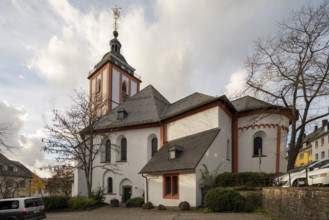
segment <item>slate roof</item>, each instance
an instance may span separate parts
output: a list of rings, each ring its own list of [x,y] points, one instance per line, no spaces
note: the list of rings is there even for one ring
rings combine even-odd
[[[329,134],[329,125],[324,125],[327,126],[327,131],[325,131],[324,126],[321,127],[315,130],[311,133],[306,136],[303,140],[303,143],[307,143],[311,142],[316,139],[324,135]]]
[[[263,101],[250,96],[244,96],[244,97],[237,99],[231,102],[238,112],[246,111],[250,110],[261,109],[265,109],[278,107],[280,106],[273,105],[269,103]]]
[[[7,166],[7,170],[0,170],[0,176],[4,176],[19,177],[28,178],[32,178],[32,176],[31,171],[18,161],[14,161],[10,160],[2,154],[0,152],[0,165],[4,166],[5,165]],[[12,171],[8,168],[10,167],[15,167],[17,168],[17,172]]]
[[[139,173],[147,173],[170,172],[188,170],[194,170],[218,134],[220,130],[217,128],[206,131],[171,141],[166,143],[152,158],[142,169]],[[173,159],[169,159],[169,149],[176,145],[180,147],[183,150],[178,158]]]
[[[168,107],[162,116],[163,119],[171,117],[175,115],[177,115],[186,111],[197,107],[216,100],[218,98],[199,93],[194,93],[174,103],[169,106]]]
[[[228,106],[228,108],[235,112],[236,110],[226,97],[227,96],[215,97],[206,95],[199,93],[195,93],[180,100],[172,104],[161,94],[151,85],[149,85],[139,92],[133,96],[129,98],[123,103],[106,114],[103,117],[98,124],[97,129],[119,128],[122,127],[152,123],[157,123],[163,120],[188,111],[212,102],[220,101]],[[123,110],[127,113],[127,117],[121,120],[117,120],[118,111],[120,111]]]
[[[98,129],[121,127],[151,123],[159,122],[161,118],[161,115],[164,111],[170,104],[168,100],[163,97],[151,84],[133,96],[129,98],[123,103],[106,114],[101,120],[98,125]],[[120,109],[124,109],[127,113],[127,117],[122,120],[117,120],[117,113]]]

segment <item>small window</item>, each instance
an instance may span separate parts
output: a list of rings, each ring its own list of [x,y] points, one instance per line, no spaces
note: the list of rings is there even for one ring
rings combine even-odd
[[[8,168],[7,165],[3,165],[3,170],[6,171],[7,171]]]
[[[260,156],[264,155],[262,153],[263,148],[262,150],[262,139],[261,137],[257,137],[255,138],[254,139],[253,154],[253,156]]]
[[[25,188],[26,186],[26,182],[27,181],[23,180],[19,182],[19,187],[21,188]]]
[[[127,139],[125,138],[124,137],[121,141],[121,161],[127,161]]]
[[[311,156],[312,154],[312,150],[311,148],[308,152],[308,156]]]
[[[17,200],[11,200],[7,201],[0,201],[0,210],[14,209],[18,209],[19,207],[19,201]]]
[[[14,180],[12,179],[8,179],[7,182],[7,186],[10,187],[14,187]]]
[[[125,102],[127,100],[128,96],[127,85],[125,81],[122,83],[122,102]]]
[[[319,147],[318,146],[318,141],[316,141],[315,144],[315,148]]]
[[[318,160],[318,154],[315,154],[315,160]]]
[[[105,158],[106,162],[111,162],[111,142],[112,141],[108,140],[106,142],[106,157]]]
[[[158,142],[157,138],[152,138],[152,158],[158,150]]]
[[[300,159],[301,161],[304,157],[304,153],[302,151],[300,154]]]
[[[324,138],[321,138],[321,146],[324,146]]]
[[[101,79],[98,79],[97,82],[96,89],[96,93],[99,93],[101,90]]]
[[[163,185],[164,183],[163,190],[164,188],[163,193],[164,198],[174,199],[178,199],[179,197],[179,178],[178,174],[173,174],[171,175],[164,175],[163,180]]]
[[[231,155],[230,151],[231,153],[230,148],[231,150],[230,144],[230,140],[227,140],[226,154],[226,159],[229,160],[230,160],[230,153]]]
[[[124,110],[126,109],[120,108],[117,112],[117,118],[118,120],[122,120],[128,116],[128,113]]]
[[[325,157],[325,152],[323,150],[321,153],[321,159],[324,159]]]
[[[14,172],[14,167],[13,166],[9,166],[8,170],[9,168],[9,171]]]
[[[108,193],[113,193],[113,180],[110,176],[107,180],[108,185],[107,183],[108,186],[107,189]]]

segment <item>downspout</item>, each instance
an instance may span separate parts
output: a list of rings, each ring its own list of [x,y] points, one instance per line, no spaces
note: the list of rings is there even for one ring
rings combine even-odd
[[[146,199],[145,202],[146,204],[148,201],[148,180],[146,176],[145,177],[143,173],[142,172],[142,177],[144,177],[146,182],[145,189],[146,187],[145,198]]]

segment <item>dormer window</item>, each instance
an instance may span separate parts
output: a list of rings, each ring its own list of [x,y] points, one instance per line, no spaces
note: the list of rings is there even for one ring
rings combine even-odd
[[[181,153],[182,155],[183,149],[182,147],[177,145],[173,145],[169,150],[169,160],[172,160],[177,158],[180,157]]]
[[[117,118],[118,120],[122,120],[128,116],[128,113],[122,108],[120,108],[117,113]]]

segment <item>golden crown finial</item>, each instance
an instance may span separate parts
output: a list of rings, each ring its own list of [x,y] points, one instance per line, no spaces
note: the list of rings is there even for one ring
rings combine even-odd
[[[114,20],[114,29],[116,32],[119,26],[117,22],[117,20],[118,20],[120,16],[120,10],[122,9],[116,6],[115,8],[112,8],[112,13]]]

